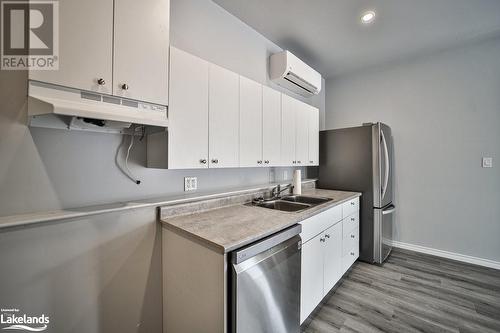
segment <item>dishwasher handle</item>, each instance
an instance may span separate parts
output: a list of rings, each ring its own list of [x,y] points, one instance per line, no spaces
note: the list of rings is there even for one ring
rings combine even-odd
[[[255,243],[249,245],[241,249],[236,250],[232,252],[231,259],[233,265],[237,265],[263,252],[271,249],[277,245],[286,241],[292,238],[297,235],[302,231],[302,227],[299,223],[282,231],[267,237],[262,240]]]

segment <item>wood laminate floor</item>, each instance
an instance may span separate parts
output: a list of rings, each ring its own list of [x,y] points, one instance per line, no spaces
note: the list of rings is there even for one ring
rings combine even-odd
[[[500,271],[395,248],[387,261],[380,266],[357,262],[322,303],[302,325],[302,333],[322,332],[404,332],[442,332],[479,333],[500,332]]]

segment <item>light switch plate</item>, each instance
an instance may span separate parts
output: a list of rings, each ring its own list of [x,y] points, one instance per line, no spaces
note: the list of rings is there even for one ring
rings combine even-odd
[[[197,189],[197,177],[184,177],[184,191],[193,191]]]
[[[490,157],[483,157],[482,160],[482,167],[485,168],[492,168],[493,166],[493,159]]]

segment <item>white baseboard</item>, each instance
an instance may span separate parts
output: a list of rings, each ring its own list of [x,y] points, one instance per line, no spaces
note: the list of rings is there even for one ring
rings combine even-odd
[[[393,247],[414,251],[427,254],[445,258],[463,262],[496,269],[500,269],[500,262],[461,254],[442,250],[406,243],[401,242],[397,241],[391,241]]]

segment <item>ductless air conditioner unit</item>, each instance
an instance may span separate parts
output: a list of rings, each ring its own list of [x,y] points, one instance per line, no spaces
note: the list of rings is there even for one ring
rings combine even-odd
[[[290,52],[286,50],[275,54],[270,57],[270,76],[272,81],[290,90],[303,96],[309,97],[320,93],[322,80],[321,75]]]

